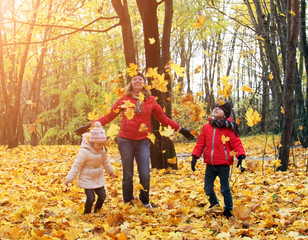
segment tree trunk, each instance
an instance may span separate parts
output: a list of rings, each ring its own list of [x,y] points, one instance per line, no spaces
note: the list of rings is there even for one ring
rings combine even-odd
[[[112,4],[120,19],[120,22],[122,30],[122,34],[124,49],[125,56],[126,66],[129,66],[130,63],[136,63],[136,54],[134,44],[132,29],[130,17],[128,9],[127,0],[123,0],[123,5],[121,0],[112,0]]]
[[[297,65],[296,56],[296,50],[298,42],[299,28],[300,23],[299,14],[299,0],[288,0],[287,23],[287,53],[286,72],[284,82],[284,107],[285,113],[283,116],[283,125],[281,137],[281,146],[279,149],[279,158],[281,161],[281,166],[276,170],[284,171],[288,170],[290,148],[292,131],[293,127],[294,117],[294,89],[296,74],[296,63]],[[290,14],[291,10],[296,14],[294,15]]]
[[[166,63],[162,61],[160,53],[161,50],[160,45],[157,12],[158,3],[154,0],[137,0],[138,8],[142,18],[144,35],[144,39],[146,62],[146,69],[151,68],[157,68],[160,74],[164,73],[164,66]],[[162,137],[159,132],[159,123],[153,116],[151,120],[152,127],[152,131],[156,137],[155,144],[151,144],[151,164],[153,168],[158,168],[158,169],[171,167],[176,169],[178,165],[170,165],[167,160],[176,157],[173,142],[168,138]],[[169,51],[170,45],[170,33],[172,14],[172,0],[168,0],[165,4],[165,14],[169,14],[171,16],[165,17],[164,29],[163,44],[164,53],[163,55],[166,62],[170,55]],[[163,109],[171,102],[168,103],[168,96],[160,91],[153,89],[151,93],[159,99],[157,101]],[[155,41],[155,44],[150,44],[149,39],[154,37]],[[168,78],[168,73],[164,75]],[[149,79],[149,84],[151,84],[151,79]],[[171,104],[168,110],[169,112],[171,108]],[[171,89],[171,84],[168,88]],[[169,83],[170,85],[170,78]]]

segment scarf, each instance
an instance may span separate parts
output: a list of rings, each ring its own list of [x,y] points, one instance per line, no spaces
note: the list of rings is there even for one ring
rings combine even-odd
[[[239,136],[239,131],[236,123],[226,120],[227,119],[221,120],[216,120],[212,118],[210,119],[210,123],[213,127],[220,128],[229,128],[234,130],[236,138],[237,137]]]

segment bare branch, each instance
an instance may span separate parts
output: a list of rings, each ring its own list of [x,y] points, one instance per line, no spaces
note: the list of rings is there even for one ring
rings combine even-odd
[[[42,41],[30,42],[21,42],[9,43],[3,42],[3,46],[17,45],[30,44],[40,44],[52,41],[58,39],[62,37],[71,35],[81,31],[90,32],[101,32],[99,33],[107,32],[112,29],[118,26],[120,26],[120,23],[115,24],[112,26],[104,30],[101,30],[85,29],[89,26],[98,21],[102,19],[106,19],[108,18],[100,17],[99,17],[88,24],[80,28],[69,27],[63,26],[54,26],[57,27],[62,27],[67,28],[74,29],[76,30],[65,34],[61,34],[55,37],[47,39]],[[53,25],[46,25],[36,24],[36,25],[48,27],[53,27]]]

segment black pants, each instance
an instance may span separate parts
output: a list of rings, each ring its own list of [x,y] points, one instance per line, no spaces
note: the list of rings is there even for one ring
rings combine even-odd
[[[94,212],[96,212],[100,209],[101,209],[103,204],[106,197],[106,193],[104,187],[100,187],[102,188],[92,189],[85,189],[85,193],[87,198],[86,200],[84,214],[91,213],[93,203],[95,202],[95,192],[97,196],[98,197],[95,205]]]

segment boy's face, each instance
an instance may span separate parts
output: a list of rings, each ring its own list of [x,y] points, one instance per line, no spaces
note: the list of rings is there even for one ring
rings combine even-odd
[[[220,119],[218,120],[223,119],[225,118],[225,114],[223,110],[219,107],[215,107],[213,110],[212,115],[215,119]]]

